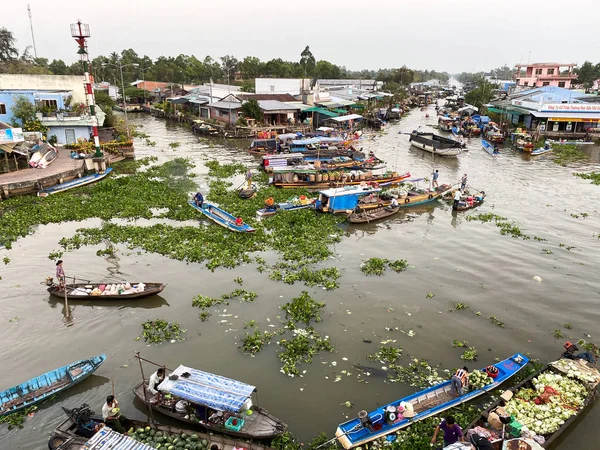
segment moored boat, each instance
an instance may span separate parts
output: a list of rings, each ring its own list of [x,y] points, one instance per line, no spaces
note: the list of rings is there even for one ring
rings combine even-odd
[[[502,155],[501,154],[497,146],[493,144],[492,144],[484,139],[481,140],[482,147],[487,153],[494,157],[498,157]]]
[[[200,207],[193,201],[187,201],[191,206],[219,225],[220,225],[232,231],[239,232],[254,232],[256,228],[254,228],[240,220],[231,214],[208,202],[204,202]]]
[[[413,423],[438,414],[446,410],[471,400],[495,389],[518,372],[528,363],[529,359],[523,355],[518,353],[494,365],[498,370],[498,375],[483,387],[469,392],[457,397],[452,396],[450,387],[451,381],[449,380],[386,405],[382,406],[371,412],[361,411],[358,417],[339,425],[336,431],[336,436],[344,448],[348,449],[365,444],[371,441],[407,427]],[[403,413],[400,407],[402,403],[405,412]],[[413,411],[408,415],[406,411]]]
[[[347,187],[332,188],[320,191],[315,206],[318,212],[339,213],[343,213],[348,214],[357,209],[364,210],[387,206],[380,201],[378,196],[381,191],[380,187],[364,186],[345,186]]]
[[[274,215],[281,211],[294,211],[302,209],[313,208],[315,207],[316,198],[307,198],[303,196],[296,199],[292,199],[285,202],[275,204],[273,208],[263,208],[257,211],[257,215],[261,217],[265,217]]]
[[[72,410],[62,407],[68,417],[56,427],[48,442],[49,450],[79,450],[83,448],[92,448],[95,442],[102,440],[107,448],[116,448],[114,444],[126,445],[137,450],[151,449],[155,446],[144,446],[143,442],[151,442],[166,444],[170,444],[177,438],[195,450],[207,450],[215,443],[219,449],[236,448],[250,450],[270,450],[262,445],[247,441],[238,440],[225,435],[210,433],[202,433],[194,430],[166,425],[156,424],[130,419],[131,425],[134,430],[128,438],[105,426],[101,416],[95,414],[86,403],[81,406]],[[83,447],[87,443],[87,447]]]
[[[386,186],[396,184],[409,177],[410,173],[400,174],[396,172],[388,172],[380,175],[374,174],[370,171],[357,173],[337,172],[330,173],[321,171],[309,166],[308,167],[286,168],[275,168],[273,171],[273,183],[275,187],[290,188],[304,187],[313,190],[323,189],[336,186],[351,186],[364,184],[368,182],[375,182],[382,186]]]
[[[107,176],[112,172],[113,168],[108,168],[102,173],[97,173],[85,176],[81,178],[75,179],[71,181],[59,184],[39,191],[37,195],[41,197],[45,197],[49,195],[54,194],[78,187],[93,183],[101,180]]]
[[[256,185],[253,184],[253,185],[240,188],[238,192],[239,197],[245,199],[249,199],[255,196],[257,189]]]
[[[453,123],[454,123],[455,119],[455,118],[444,116],[442,116],[438,118],[438,127],[441,131],[450,132],[451,132]]]
[[[355,211],[347,217],[347,221],[351,223],[357,224],[362,223],[368,223],[386,218],[396,214],[401,210],[400,206],[392,207],[391,205],[386,207],[381,207],[374,209]]]
[[[547,141],[544,146],[531,151],[531,153],[529,153],[533,156],[536,156],[544,154],[549,152],[552,151],[552,147]]]
[[[36,168],[45,168],[55,160],[58,156],[57,150],[50,144],[46,142],[39,144],[34,147],[35,151],[31,157],[29,161],[29,166]]]
[[[117,299],[122,300],[138,299],[144,297],[155,295],[163,291],[166,285],[161,283],[114,283],[107,282],[103,283],[82,283],[66,284],[67,293],[66,298],[72,300],[84,301],[87,300],[113,300]],[[65,299],[65,291],[58,285],[53,284],[47,290],[53,296]]]
[[[465,145],[455,140],[447,138],[431,133],[421,133],[415,130],[410,135],[409,140],[412,146],[421,150],[441,156],[455,157],[460,154]]]
[[[157,388],[163,395],[152,396],[141,381],[133,390],[134,394],[142,403],[156,411],[185,423],[204,428],[209,430],[247,439],[270,439],[285,432],[287,425],[264,409],[252,404],[251,396],[256,391],[256,387],[239,381],[180,365],[177,369],[171,372]]]
[[[10,414],[23,408],[28,407],[51,396],[67,389],[84,380],[95,371],[106,359],[105,353],[91,358],[80,360],[51,371],[8,389],[0,393],[0,416]]]
[[[568,359],[564,357],[545,366],[503,394],[501,398],[490,405],[482,415],[463,430],[466,435],[476,434],[490,440],[493,450],[529,448],[533,447],[506,446],[506,442],[532,441],[544,448],[548,448],[580,418],[582,414],[592,403],[596,395],[597,386],[600,381],[600,372],[590,364],[582,360]],[[506,416],[505,424],[500,420]]]

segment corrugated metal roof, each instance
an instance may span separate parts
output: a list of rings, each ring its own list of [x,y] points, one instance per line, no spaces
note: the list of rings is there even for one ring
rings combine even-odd
[[[347,115],[333,118],[331,119],[337,122],[343,122],[347,121],[354,120],[362,119],[364,117],[358,114],[349,114],[351,115]]]
[[[213,103],[208,104],[209,107],[212,107],[220,109],[239,109],[242,107],[242,103],[236,102],[218,101]]]
[[[262,110],[269,111],[287,110],[291,111],[295,111],[301,108],[280,101],[274,100],[258,100],[259,105]]]
[[[274,100],[282,102],[294,102],[298,101],[297,98],[290,94],[284,93],[286,94],[266,94],[244,93],[235,94],[240,98],[246,99],[248,100],[253,99],[258,101],[267,100]]]

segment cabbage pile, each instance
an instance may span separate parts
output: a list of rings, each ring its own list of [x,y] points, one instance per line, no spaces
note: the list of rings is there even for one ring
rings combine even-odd
[[[505,410],[514,416],[516,420],[535,433],[541,435],[548,435],[554,433],[567,419],[576,414],[583,404],[588,392],[582,384],[563,375],[546,372],[533,379],[534,389],[526,388],[520,389],[508,403]]]
[[[478,370],[469,373],[469,384],[472,390],[477,390],[482,388],[492,383],[493,379],[488,376],[485,372]]]
[[[594,383],[596,380],[591,376],[587,373],[581,370],[581,366],[573,360],[565,359],[564,358],[552,363],[552,365],[563,370],[567,373],[567,377],[576,379],[580,381]]]

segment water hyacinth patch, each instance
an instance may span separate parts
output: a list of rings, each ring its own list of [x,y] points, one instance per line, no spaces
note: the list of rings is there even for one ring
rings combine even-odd
[[[311,363],[314,355],[320,351],[327,351],[332,352],[334,349],[329,340],[328,336],[323,337],[311,327],[303,329],[293,329],[294,338],[290,339],[282,339],[277,343],[281,346],[282,350],[278,351],[278,356],[283,365],[281,371],[287,375],[292,376],[301,375],[298,366],[301,363]]]
[[[463,353],[460,358],[466,361],[476,361],[478,356],[478,354],[477,350],[473,347],[469,347],[463,351]]]
[[[402,347],[398,347],[387,345],[380,345],[376,353],[372,355],[368,355],[368,359],[374,361],[378,361],[385,365],[393,366],[402,355]]]
[[[181,328],[179,324],[175,322],[170,322],[160,319],[150,320],[142,323],[143,330],[141,336],[138,336],[136,340],[138,340],[143,337],[145,342],[154,343],[160,343],[166,341],[172,341],[170,340],[181,341],[185,339],[182,336],[187,330]]]
[[[591,180],[591,183],[595,185],[600,185],[600,172],[591,172],[589,173],[574,173],[577,177],[588,180]]]
[[[393,261],[388,259],[375,258],[371,258],[361,263],[361,271],[367,275],[376,275],[381,276],[388,267],[397,272],[403,271],[409,266],[406,260],[397,260]]]
[[[243,352],[253,355],[261,351],[263,346],[270,343],[273,336],[277,333],[273,332],[264,331],[262,332],[256,327],[253,333],[247,333],[243,339],[241,348]],[[253,326],[253,321],[251,321]]]
[[[229,178],[237,174],[243,174],[247,171],[245,167],[242,163],[221,164],[216,160],[212,160],[205,162],[205,166],[209,168],[209,175],[218,178]]]
[[[323,302],[317,302],[309,295],[307,291],[302,291],[301,295],[295,298],[293,298],[291,302],[280,307],[286,314],[286,318],[290,318],[294,322],[301,322],[308,326],[311,321],[320,322],[321,318],[320,314],[325,305]]]

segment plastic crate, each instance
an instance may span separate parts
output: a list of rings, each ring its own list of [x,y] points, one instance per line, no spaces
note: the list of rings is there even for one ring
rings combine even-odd
[[[229,417],[225,423],[225,428],[229,430],[232,430],[238,432],[240,431],[244,424],[244,420],[239,418],[233,417]],[[235,420],[237,421],[237,425],[234,425],[233,422]]]
[[[521,435],[521,430],[523,426],[524,425],[515,420],[514,416],[511,416],[511,421],[509,425],[508,424],[509,429],[509,433],[514,437],[520,437]]]

